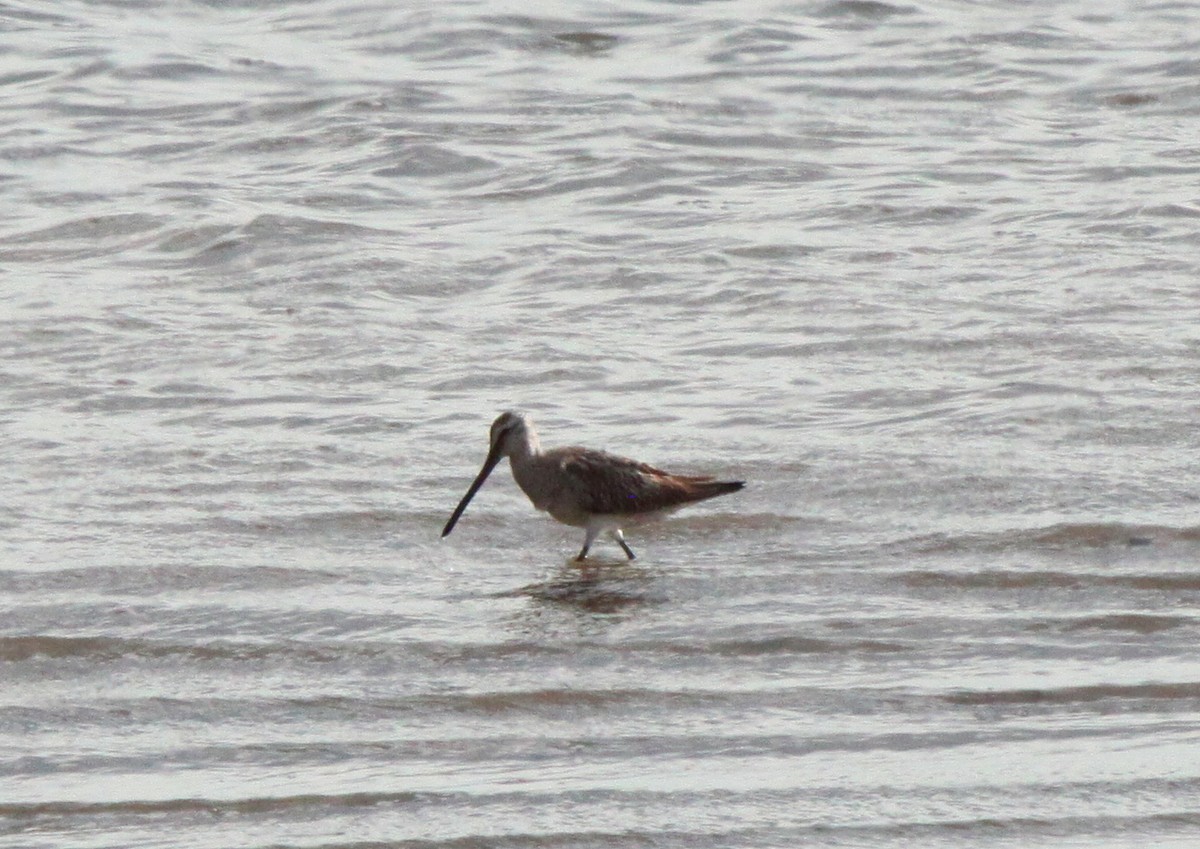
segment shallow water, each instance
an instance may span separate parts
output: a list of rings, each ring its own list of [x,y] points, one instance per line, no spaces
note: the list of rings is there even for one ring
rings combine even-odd
[[[1200,127],[1196,61],[1200,14],[1191,4],[725,3],[354,5],[322,1],[255,5],[124,3],[11,4],[0,12],[8,44],[0,70],[0,425],[6,460],[0,487],[0,842],[2,847],[657,846],[1190,846],[1200,826],[1200,543],[1196,380]],[[531,412],[546,444],[589,444],[674,469],[745,478],[748,488],[629,535],[637,562],[602,541],[588,569],[570,563],[582,535],[535,513],[501,467],[445,542],[438,533],[484,457],[490,420],[509,406]]]

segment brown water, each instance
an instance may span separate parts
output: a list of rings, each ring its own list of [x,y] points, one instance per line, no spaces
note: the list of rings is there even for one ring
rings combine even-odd
[[[1200,8],[1190,4],[751,3],[349,4],[319,0],[255,5],[102,2],[4,6],[0,117],[0,847],[1034,847],[1194,846],[1200,830],[1200,395],[1200,145]],[[749,487],[631,536],[634,564],[605,542],[586,571],[570,562],[581,536],[535,513],[502,468],[446,542],[439,530],[483,458],[489,421],[509,406],[531,412],[547,445],[578,442],[677,469],[746,478]]]

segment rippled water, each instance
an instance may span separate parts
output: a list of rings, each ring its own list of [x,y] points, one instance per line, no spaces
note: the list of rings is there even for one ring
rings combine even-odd
[[[1200,829],[1200,442],[1197,361],[1200,350],[1200,8],[1192,4],[887,2],[549,4],[13,2],[0,8],[0,445],[0,845],[13,847],[1192,846]],[[588,569],[570,563],[581,536],[535,512],[505,473],[494,476],[444,543],[439,530],[484,457],[488,423],[509,406],[531,412],[547,445],[579,442],[677,469],[746,478],[748,488],[630,536],[637,562],[600,543]]]

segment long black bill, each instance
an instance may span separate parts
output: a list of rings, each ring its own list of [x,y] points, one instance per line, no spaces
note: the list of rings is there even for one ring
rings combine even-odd
[[[500,447],[502,443],[498,442],[490,450],[480,472],[472,483],[464,496],[453,512],[444,528],[441,536],[444,537],[450,534],[471,500],[490,474],[501,458]]]

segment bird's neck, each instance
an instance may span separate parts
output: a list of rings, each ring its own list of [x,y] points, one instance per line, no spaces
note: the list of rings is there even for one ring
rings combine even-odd
[[[509,447],[509,452],[510,459],[519,462],[540,454],[540,445],[537,434],[529,430],[525,430],[514,435]]]

